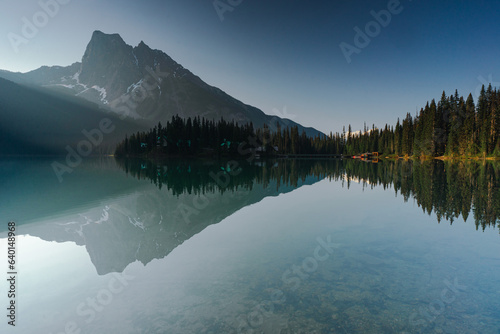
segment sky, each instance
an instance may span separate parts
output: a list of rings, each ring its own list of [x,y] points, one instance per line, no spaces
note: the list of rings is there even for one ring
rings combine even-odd
[[[352,124],[353,130],[362,129],[364,124],[382,127],[417,111],[433,98],[438,100],[443,92],[476,95],[482,84],[500,85],[500,2],[496,0],[363,0],[321,1],[277,0],[273,1],[227,0],[3,0],[0,4],[0,69],[24,72],[46,65],[65,66],[80,61],[94,30],[120,34],[127,44],[135,46],[142,40],[151,48],[161,50],[209,84],[220,88],[232,96],[267,113],[289,118],[305,126],[311,126],[326,133],[342,131],[344,125]]]

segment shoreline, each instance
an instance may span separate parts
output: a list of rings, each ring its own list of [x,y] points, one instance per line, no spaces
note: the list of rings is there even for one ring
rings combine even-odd
[[[108,155],[115,158],[124,159],[149,159],[153,160],[172,159],[221,159],[234,158],[247,159],[244,156],[227,154],[219,155],[202,154],[196,155],[168,155],[162,154],[158,155],[145,154],[147,155],[130,155],[124,156]],[[386,159],[389,160],[419,160],[423,161],[430,160],[451,161],[455,160],[464,161],[500,161],[500,157],[490,157],[458,156],[454,157],[446,156],[439,156],[435,157],[429,156],[397,156],[391,155],[385,156],[381,155],[378,160]],[[257,159],[300,159],[300,157],[286,157],[279,155],[270,155],[268,156],[261,156]],[[372,161],[373,159],[364,160],[356,158],[352,158],[350,154],[349,156],[335,157],[330,157],[326,159],[349,159],[367,161]],[[314,154],[308,154],[303,158],[312,159],[325,159],[325,157],[318,155],[316,158]]]

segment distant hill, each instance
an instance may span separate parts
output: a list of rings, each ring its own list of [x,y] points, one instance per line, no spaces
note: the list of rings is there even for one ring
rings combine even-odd
[[[175,115],[185,118],[198,116],[217,120],[223,118],[229,121],[233,120],[240,123],[253,122],[255,129],[266,124],[272,128],[279,122],[282,128],[298,126],[300,134],[304,130],[308,136],[325,135],[314,128],[306,127],[289,120],[265,114],[259,109],[243,103],[227,94],[218,88],[209,85],[160,50],[152,50],[142,41],[136,48],[126,44],[118,34],[107,34],[95,30],[81,61],[66,67],[57,66],[49,67],[45,66],[27,73],[14,73],[0,70],[0,77],[22,84],[36,85],[83,98],[120,115],[127,114],[135,119],[142,120],[151,127],[160,121],[165,122]]]

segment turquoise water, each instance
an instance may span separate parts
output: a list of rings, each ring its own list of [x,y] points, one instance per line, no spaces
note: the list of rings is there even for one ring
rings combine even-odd
[[[1,203],[0,252],[6,254],[7,221],[16,221],[18,236],[18,303],[16,331],[24,333],[500,333],[500,258],[498,166],[492,164],[396,163],[386,162],[374,164],[357,161],[271,161],[253,164],[206,161],[180,161],[165,163],[138,161],[117,161],[110,159],[88,160],[59,182],[51,169],[49,160],[11,160],[1,162]],[[0,303],[7,305],[7,296],[1,296]]]

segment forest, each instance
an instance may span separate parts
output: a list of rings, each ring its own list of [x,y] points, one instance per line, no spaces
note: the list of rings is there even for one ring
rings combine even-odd
[[[379,152],[382,156],[405,157],[493,157],[500,158],[500,92],[490,84],[487,88],[483,85],[476,104],[471,93],[465,98],[456,92],[448,97],[444,91],[438,103],[434,99],[413,116],[409,112],[402,121],[398,118],[395,125],[386,125],[382,128],[364,126],[362,130],[354,131],[350,125],[340,133],[311,137],[306,136],[305,132],[299,133],[298,127],[281,128],[279,124],[265,124],[262,128],[254,129],[252,123],[241,125],[221,119],[217,121],[198,117],[185,119],[175,116],[164,126],[160,123],[148,132],[138,132],[125,139],[116,147],[115,156],[156,156],[181,155],[185,156],[204,155],[241,155],[244,147],[252,146],[262,154],[268,156],[292,154],[334,154],[350,156],[368,152]]]

